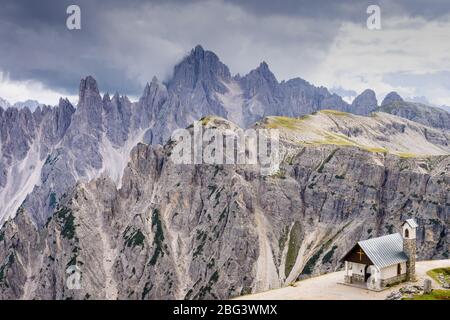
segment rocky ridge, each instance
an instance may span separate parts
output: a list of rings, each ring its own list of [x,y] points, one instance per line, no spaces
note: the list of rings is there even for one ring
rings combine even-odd
[[[38,230],[24,210],[20,211],[15,219],[7,222],[0,235],[0,298],[88,299],[94,298],[147,299],[188,299],[225,298],[284,286],[299,278],[336,270],[340,267],[339,258],[358,240],[394,232],[405,218],[414,217],[418,222],[418,259],[448,258],[450,246],[448,227],[450,208],[450,158],[447,150],[440,155],[416,157],[395,155],[385,150],[372,150],[354,145],[317,141],[316,137],[293,139],[298,129],[284,119],[268,118],[256,126],[271,129],[275,124],[281,131],[282,164],[279,171],[269,176],[261,176],[258,165],[175,165],[170,157],[176,140],[162,146],[139,144],[132,150],[130,161],[126,167],[119,189],[107,174],[88,182],[80,182],[66,194],[44,226]],[[409,131],[425,127],[393,116],[383,115],[384,120],[323,112],[317,116],[330,118],[336,125],[320,129],[328,131],[346,130],[355,121],[366,122],[366,127],[388,126],[392,135],[408,137]],[[81,271],[81,290],[67,290],[65,269],[76,264]],[[224,119],[209,117],[202,125],[224,130],[235,126]],[[364,133],[352,133],[360,139]],[[365,140],[374,139],[370,132]]]

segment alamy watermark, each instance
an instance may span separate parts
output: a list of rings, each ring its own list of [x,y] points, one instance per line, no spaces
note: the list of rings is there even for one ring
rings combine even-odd
[[[366,23],[368,29],[371,30],[380,30],[381,28],[381,10],[380,6],[376,5],[370,5],[369,7],[368,5],[366,12],[369,16]]]
[[[279,131],[275,129],[253,129],[221,130],[214,128],[204,128],[200,120],[193,123],[193,130],[185,129],[178,129],[173,132],[171,139],[175,143],[170,157],[175,164],[202,164],[219,165],[223,164],[228,165],[255,165],[259,164],[262,175],[270,175],[278,171],[280,162],[279,139]]]
[[[66,20],[66,25],[67,29],[72,30],[81,30],[81,8],[77,5],[71,5],[67,7],[66,12],[69,15]]]

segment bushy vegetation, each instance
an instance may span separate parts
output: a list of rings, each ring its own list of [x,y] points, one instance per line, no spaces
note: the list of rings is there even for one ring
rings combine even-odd
[[[155,249],[153,255],[150,260],[149,263],[151,265],[155,265],[159,257],[160,256],[164,256],[164,239],[165,239],[161,220],[160,219],[160,214],[158,209],[154,209],[152,215],[152,228],[155,233],[154,241]]]
[[[56,216],[59,222],[62,226],[61,231],[61,235],[69,240],[73,239],[75,236],[75,231],[76,227],[75,222],[75,218],[72,212],[69,208],[63,207],[55,213]]]
[[[311,275],[317,262],[317,261],[322,254],[324,249],[322,246],[307,262],[304,267],[302,273],[302,275]]]
[[[128,231],[124,237],[126,246],[129,247],[143,246],[144,244],[145,237],[144,235],[140,229],[136,229],[131,232]]]
[[[322,263],[325,264],[331,261],[331,257],[332,258],[334,253],[337,248],[337,247],[338,246],[334,245],[331,250],[326,253],[323,257],[322,259]]]

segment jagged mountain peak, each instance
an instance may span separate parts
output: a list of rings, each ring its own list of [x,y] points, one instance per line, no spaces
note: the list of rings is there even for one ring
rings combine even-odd
[[[405,101],[403,99],[397,92],[394,91],[387,94],[382,103],[381,106],[385,106],[394,102],[401,102]]]
[[[148,97],[152,95],[157,91],[167,91],[166,86],[162,83],[159,80],[156,76],[154,76],[151,82],[146,84],[145,88],[144,89],[143,96],[141,97],[145,98]]]
[[[60,98],[59,100],[58,107],[61,108],[70,109],[74,111],[75,109],[71,102],[66,98]]]
[[[200,56],[204,54],[205,52],[205,51],[201,45],[197,45],[191,50],[191,54],[193,54],[195,56]]]
[[[112,100],[114,100],[119,101],[121,98],[120,94],[116,91],[113,96]]]
[[[220,85],[220,81],[229,81],[231,77],[230,71],[226,65],[222,63],[218,57],[214,52],[205,50],[200,46],[198,45],[179,63],[175,66],[173,76],[169,83],[169,88],[178,91],[182,89],[192,89],[201,83],[207,90],[212,89],[221,92],[225,92],[224,88]]]
[[[10,107],[10,103],[7,100],[3,99],[0,96],[0,108],[6,109]]]
[[[80,97],[87,91],[92,91],[98,94],[99,94],[99,92],[97,82],[91,75],[88,76],[80,81],[80,88],[79,86]]]
[[[376,97],[375,91],[371,89],[365,89],[359,96],[375,97]]]
[[[152,84],[159,84],[160,83],[158,78],[155,76],[153,76],[151,83]],[[147,84],[148,86],[148,83]]]
[[[267,63],[263,60],[257,68],[252,70],[246,75],[238,79],[246,97],[249,98],[259,95],[263,99],[266,101],[271,101],[272,97],[278,95],[279,89],[279,85],[278,81],[275,76],[270,69]]]
[[[251,71],[250,71],[249,75],[259,75],[265,79],[267,81],[274,83],[274,82],[278,83],[278,82],[275,76],[271,70],[270,69],[268,64],[264,61],[262,61],[257,68]]]
[[[262,61],[258,67],[258,69],[263,70],[269,70],[269,67],[267,63],[265,62],[267,61]]]
[[[109,93],[107,93],[109,92],[105,93],[102,99],[103,102],[110,102],[111,100]]]

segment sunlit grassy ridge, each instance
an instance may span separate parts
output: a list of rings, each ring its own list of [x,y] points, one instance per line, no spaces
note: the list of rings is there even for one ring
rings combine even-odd
[[[428,154],[411,152],[416,148],[411,147],[413,139],[406,134],[404,140],[390,140],[391,137],[383,132],[383,126],[386,122],[382,116],[363,117],[340,111],[334,110],[322,110],[312,114],[297,118],[293,118],[282,116],[271,116],[266,118],[264,124],[265,128],[278,129],[282,131],[282,137],[287,141],[300,144],[312,146],[323,145],[333,145],[345,147],[356,147],[374,153],[388,153],[393,154],[405,159],[412,158],[423,158],[429,156]],[[347,136],[343,133],[354,132],[350,130],[360,130],[360,135]],[[394,150],[387,146],[395,146]],[[408,143],[402,143],[408,139]]]
[[[346,112],[335,110],[321,110],[320,112],[324,114],[327,114],[341,116],[350,116],[350,114]]]

